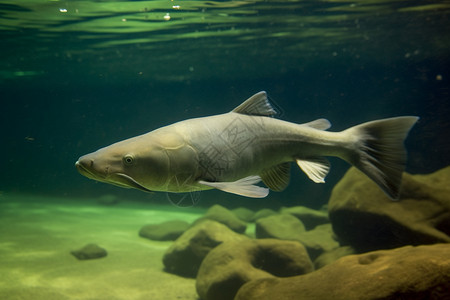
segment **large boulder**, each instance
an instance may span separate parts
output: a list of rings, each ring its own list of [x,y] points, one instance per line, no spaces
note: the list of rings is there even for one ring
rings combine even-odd
[[[232,212],[226,208],[220,205],[214,205],[209,208],[204,216],[198,219],[194,223],[194,225],[204,221],[205,220],[213,220],[220,223],[224,224],[232,230],[238,233],[244,233],[247,227],[246,223],[241,220]]]
[[[182,234],[166,251],[163,257],[163,262],[166,271],[179,275],[189,277],[195,277],[201,263],[204,258],[213,248],[226,241],[241,241],[249,239],[246,236],[236,233],[223,224],[210,220],[205,220],[192,227]]]
[[[337,235],[342,245],[350,245],[360,252],[382,249],[396,248],[405,245],[414,245],[450,242],[450,167],[449,167],[428,175],[411,175],[404,172],[401,193],[399,201],[392,201],[382,192],[376,184],[355,168],[351,168],[334,188],[329,203],[329,215],[334,231]]]
[[[346,256],[314,272],[300,276],[285,278],[265,278],[251,281],[242,286],[234,299],[239,300],[317,300],[327,299],[342,300],[406,299],[410,300],[427,299],[433,300],[450,299],[450,244],[438,244],[418,247],[408,246],[392,250],[383,250],[357,255]]]
[[[328,212],[320,210],[315,210],[307,207],[301,206],[296,206],[294,207],[282,207],[279,212],[286,214],[290,214],[298,218],[304,225],[306,230],[310,230],[314,228],[319,225],[329,223]]]
[[[225,242],[211,251],[206,257],[202,263],[197,278],[196,285],[197,291],[201,299],[206,300],[232,300],[240,287],[245,283],[252,280],[263,278],[285,277],[305,274],[313,271],[313,266],[304,247],[298,242],[269,239],[257,240],[248,239],[244,241],[233,241]]]
[[[295,217],[289,214],[279,214],[261,218],[256,221],[255,234],[257,238],[273,238],[287,240],[296,240],[299,236],[299,234],[305,231],[305,227],[301,221]]]

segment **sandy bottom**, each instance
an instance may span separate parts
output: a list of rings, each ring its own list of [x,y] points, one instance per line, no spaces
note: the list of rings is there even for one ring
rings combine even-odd
[[[138,231],[143,225],[177,219],[192,222],[204,212],[196,209],[183,209],[167,206],[156,207],[152,205],[122,202],[114,206],[104,206],[97,204],[95,199],[63,199],[23,196],[0,195],[0,299],[31,299],[35,300],[66,299],[128,299],[198,299],[195,289],[195,280],[172,275],[163,271],[162,256],[171,243],[152,241],[138,237]],[[108,257],[83,261],[78,260],[69,253],[89,243],[95,243],[108,250]]]

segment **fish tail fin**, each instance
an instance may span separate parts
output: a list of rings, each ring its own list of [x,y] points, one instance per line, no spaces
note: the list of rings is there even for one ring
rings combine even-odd
[[[399,198],[400,189],[402,178],[402,174],[405,168],[407,154],[404,146],[404,142],[410,130],[419,118],[414,116],[404,116],[373,121],[361,124],[348,129],[344,132],[352,136],[357,138],[350,155],[346,159],[370,178],[392,199],[395,200]]]

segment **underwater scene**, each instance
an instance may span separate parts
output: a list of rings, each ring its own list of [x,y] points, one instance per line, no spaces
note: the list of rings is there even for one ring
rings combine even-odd
[[[450,299],[450,1],[339,0],[193,0],[120,1],[106,0],[0,0],[0,120],[2,129],[0,171],[0,299],[11,300],[111,300],[178,299],[193,300]]]

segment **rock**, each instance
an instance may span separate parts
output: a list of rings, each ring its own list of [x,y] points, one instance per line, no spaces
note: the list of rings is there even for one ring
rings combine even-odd
[[[331,224],[324,224],[317,226],[312,230],[305,232],[299,234],[295,240],[299,241],[304,245],[307,250],[309,255],[312,260],[316,259],[318,256],[325,252],[330,251],[339,247],[339,243],[335,240],[334,235]]]
[[[292,215],[288,214],[279,214],[260,219],[256,222],[255,231],[256,238],[274,238],[284,240],[292,240],[301,242],[306,248],[311,258],[314,259],[324,252],[329,251],[338,247],[339,247],[339,243],[334,239],[334,235],[331,224],[324,224],[317,226],[312,230],[305,232],[305,228],[301,221]]]
[[[276,240],[271,239],[257,240],[248,239],[244,241],[228,241],[213,249],[206,257],[202,263],[197,277],[196,286],[197,292],[202,300],[232,300],[239,289],[243,284],[251,280],[265,278],[285,277],[305,274],[313,271],[313,266],[303,246],[297,242]]]
[[[253,219],[255,213],[251,210],[243,207],[241,207],[231,210],[239,219],[245,222],[251,222]]]
[[[298,218],[305,226],[306,230],[310,230],[314,228],[319,225],[329,223],[328,213],[325,211],[320,211],[312,209],[307,207],[301,206],[292,207],[286,208],[285,207],[281,208],[280,213],[285,213],[290,214]]]
[[[205,215],[201,218],[197,219],[194,223],[194,225],[199,223],[205,220],[205,219],[212,220],[216,221],[225,225],[235,232],[240,233],[245,233],[247,225],[237,217],[229,210],[219,205],[214,205],[209,208]]]
[[[261,209],[254,214],[253,221],[256,221],[261,218],[264,218],[269,216],[278,214],[279,213],[271,209]]]
[[[158,224],[152,224],[146,225],[141,228],[139,232],[139,236],[153,240],[162,241],[175,240],[184,232],[189,228],[189,223],[184,221],[176,220],[172,220],[174,221],[169,221]]]
[[[71,251],[71,254],[75,256],[77,259],[82,260],[94,259],[103,257],[107,256],[107,251],[104,249],[95,244],[87,244],[87,245],[77,250]]]
[[[398,299],[406,299],[410,300],[427,299],[433,300],[450,299],[450,244],[436,244],[438,245],[412,247],[408,246],[392,250],[383,250],[357,255],[346,256],[314,272],[300,276],[285,278],[266,278],[251,281],[242,286],[234,299],[239,300],[303,300],[320,299],[353,300]]]
[[[236,233],[223,224],[210,220],[205,220],[199,223],[185,231],[166,251],[163,257],[163,262],[166,271],[183,276],[191,277],[195,277],[199,267],[203,259],[213,248],[226,241],[241,241],[249,239],[246,236]]]
[[[333,262],[342,257],[349,255],[355,254],[355,250],[352,247],[348,246],[342,246],[323,253],[314,260],[314,265],[316,270],[321,268]]]
[[[359,252],[363,252],[380,249],[387,249],[399,247],[405,245],[434,244],[432,243],[450,242],[450,166],[429,175],[412,175],[404,173],[400,201],[392,201],[369,179],[355,168],[351,168],[334,188],[329,203],[329,214],[334,231],[343,245],[351,245]]]
[[[255,234],[257,238],[273,238],[287,240],[296,240],[299,236],[299,234],[305,231],[304,226],[300,220],[293,216],[289,214],[278,214],[262,218],[261,218],[256,221]]]

